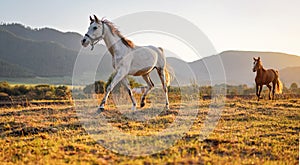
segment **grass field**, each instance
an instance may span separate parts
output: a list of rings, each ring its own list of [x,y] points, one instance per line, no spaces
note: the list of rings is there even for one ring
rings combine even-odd
[[[146,156],[127,156],[110,151],[97,142],[81,123],[78,116],[78,110],[71,106],[61,105],[56,105],[35,107],[0,109],[0,162],[6,164],[62,164],[66,163],[79,164],[168,164],[166,163],[198,164],[299,164],[299,158],[300,106],[300,99],[270,101],[264,100],[258,102],[254,100],[227,99],[220,118],[214,130],[207,138],[202,141],[199,136],[209,109],[210,101],[206,101],[200,100],[198,104],[199,112],[194,123],[189,131],[171,147],[158,153]],[[136,121],[127,117],[113,107],[110,107],[100,115],[106,116],[108,122],[115,128],[122,132],[141,136],[154,134],[161,131],[172,124],[180,111],[179,103],[173,102],[169,111],[162,111],[159,115],[153,116],[149,116],[149,120],[143,121]],[[185,109],[191,110],[198,107],[193,104],[180,105]],[[106,128],[93,128],[100,134],[107,134],[110,130],[103,130]],[[146,108],[138,111],[148,111],[154,109]],[[114,143],[115,138],[111,137],[110,143]],[[83,105],[81,110],[85,110]],[[91,116],[91,120],[96,122]],[[178,133],[174,130],[174,134]]]

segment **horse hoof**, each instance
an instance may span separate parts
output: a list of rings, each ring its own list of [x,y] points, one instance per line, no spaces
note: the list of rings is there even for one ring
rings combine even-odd
[[[143,102],[142,101],[140,105],[141,107],[141,108],[145,106],[145,103]]]
[[[97,111],[98,114],[104,111],[104,108],[103,107],[99,107]]]
[[[165,108],[165,110],[170,110],[169,106],[167,105]]]

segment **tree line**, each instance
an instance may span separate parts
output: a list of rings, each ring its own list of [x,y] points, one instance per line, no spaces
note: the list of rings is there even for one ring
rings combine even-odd
[[[231,96],[240,95],[255,95],[256,90],[254,84],[253,87],[249,87],[249,86],[245,84],[241,85],[237,85],[219,84],[221,85],[209,86],[200,86],[199,89],[200,90],[200,94],[205,95],[211,95],[212,89],[215,88],[221,88],[226,89],[226,95],[233,95]],[[298,86],[298,84],[294,82],[288,87],[283,84],[283,94],[291,94],[300,95],[300,89]],[[269,91],[267,87],[264,87],[262,92],[265,93],[266,93]]]
[[[209,85],[205,86],[201,86],[195,83],[193,83],[189,86],[182,87],[170,86],[168,87],[168,91],[171,93],[179,94],[182,89],[186,90],[192,85],[193,89],[197,89],[199,92],[201,96],[208,96],[212,94],[212,90],[221,90],[226,91],[225,94],[228,95],[232,96],[241,95],[255,95],[256,89],[255,91],[255,86],[251,87],[245,84],[240,85],[236,85],[220,84],[212,86]],[[106,82],[102,80],[98,81],[95,81],[95,83],[87,85],[82,91],[86,94],[101,94],[105,93],[107,87],[111,82],[114,76],[112,73],[108,79],[107,84]],[[300,95],[300,88],[299,88],[297,83],[294,82],[288,87],[283,84],[283,94],[293,94]],[[134,78],[130,77],[128,77],[131,88],[139,87],[145,85],[136,82]],[[268,90],[265,86],[263,89],[263,93],[267,93],[269,91]],[[117,88],[114,90],[119,90],[122,84],[118,84],[115,88]]]
[[[27,85],[11,85],[7,82],[3,81],[5,82],[0,82],[0,96],[4,97],[7,96],[24,96],[29,100],[69,100],[71,97],[71,93],[70,89],[66,86],[61,85],[63,86],[42,85],[37,85],[33,86]]]
[[[83,92],[86,94],[101,94],[105,93],[106,89],[113,79],[116,73],[115,72],[111,74],[106,82],[102,80],[96,81],[92,84],[90,84],[86,86],[83,88]],[[139,87],[143,86],[143,85],[135,81],[135,79],[130,76],[127,77],[127,78],[129,82],[130,87],[132,88]],[[116,90],[120,90],[122,87],[121,83],[118,83],[114,89],[116,92]]]
[[[25,96],[29,100],[67,100],[71,99],[71,95],[72,95],[71,91],[68,87],[63,85],[59,86],[45,85],[47,84],[39,85],[10,85],[8,82],[4,81],[0,83],[0,97],[11,96]],[[236,96],[237,95],[255,95],[255,87],[250,87],[246,85],[231,85],[223,84],[212,86],[200,86],[196,84],[192,84],[193,88],[198,90],[200,96],[210,96],[213,90],[217,90],[222,89],[226,91],[226,95]],[[110,83],[114,75],[111,75],[107,82],[107,83],[101,80],[94,83],[86,86],[80,89],[84,94],[101,94],[105,93],[107,87]],[[289,87],[283,86],[283,94],[289,94],[300,95],[300,89],[297,83],[292,83]],[[186,88],[190,88],[189,86],[181,87],[169,86],[168,90],[170,94],[180,94],[180,91]],[[143,84],[138,83],[131,77],[129,77],[129,81],[131,88],[143,86]],[[117,85],[115,90],[119,90],[122,89],[121,84]],[[263,92],[267,93],[269,89],[264,88]],[[77,90],[72,92],[78,92]]]

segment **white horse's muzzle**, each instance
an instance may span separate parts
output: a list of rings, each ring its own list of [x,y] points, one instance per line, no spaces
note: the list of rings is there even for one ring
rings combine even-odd
[[[87,39],[85,36],[81,41],[81,45],[85,47],[87,47],[90,43],[90,39]]]

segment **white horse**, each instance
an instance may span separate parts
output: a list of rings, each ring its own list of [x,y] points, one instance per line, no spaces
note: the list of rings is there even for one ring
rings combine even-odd
[[[113,68],[117,71],[113,79],[107,88],[106,93],[99,107],[98,112],[104,111],[104,106],[107,100],[110,93],[116,85],[120,82],[125,86],[128,91],[130,97],[133,105],[132,110],[136,110],[136,102],[133,95],[128,81],[126,77],[127,75],[140,76],[144,79],[147,84],[147,89],[142,96],[140,106],[143,107],[145,106],[145,99],[147,94],[154,86],[154,85],[149,75],[152,70],[156,69],[161,81],[163,89],[165,94],[166,104],[166,109],[169,109],[168,92],[167,87],[170,83],[170,75],[168,69],[167,71],[166,59],[162,48],[158,47],[150,46],[136,46],[129,40],[125,38],[113,24],[113,23],[105,19],[99,20],[94,14],[94,18],[90,17],[90,25],[87,32],[81,42],[82,46],[86,47],[91,44],[93,50],[93,48],[96,43],[103,39],[108,49],[112,56],[112,62]]]

